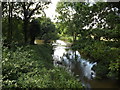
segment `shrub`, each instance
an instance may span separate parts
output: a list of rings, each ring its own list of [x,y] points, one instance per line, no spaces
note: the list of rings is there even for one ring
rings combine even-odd
[[[80,49],[80,51],[85,57],[90,58],[90,60],[98,63],[97,66],[98,67],[95,67],[96,72],[98,77],[100,78],[107,77],[111,78],[118,79],[119,65],[120,67],[119,62],[120,64],[120,49],[116,47],[114,47],[108,46],[108,43],[103,41],[95,41],[97,42],[92,42],[91,44],[91,41],[88,45],[87,43],[85,47],[84,45],[84,48]],[[84,44],[85,45],[85,41]]]
[[[7,47],[3,47],[3,58],[2,63],[3,67],[3,78],[2,76],[3,82],[3,88],[17,88],[15,87],[24,88],[72,88],[76,87],[78,88],[82,88],[82,86],[80,82],[79,82],[72,76],[63,69],[59,68],[57,68],[53,67],[52,62],[52,54],[51,56],[52,51],[51,47],[48,45],[34,45],[28,46],[30,45],[23,47],[17,47],[17,49],[8,49]]]

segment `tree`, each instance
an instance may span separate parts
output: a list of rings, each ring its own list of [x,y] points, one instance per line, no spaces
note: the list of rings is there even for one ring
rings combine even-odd
[[[8,20],[8,26],[9,24],[8,29],[8,38],[9,44],[11,42],[12,38],[12,30],[13,26],[12,28],[13,23],[12,25],[12,21],[13,13],[12,15],[13,11],[13,2],[8,2],[9,9]]]
[[[13,12],[14,6],[13,8],[14,3],[12,2],[3,2],[2,5],[2,14],[3,12],[2,16],[4,17],[4,14],[7,14],[8,16],[8,26],[7,39],[8,42],[6,43],[10,44],[12,39],[12,22]],[[8,10],[8,14],[7,12]]]
[[[40,24],[38,20],[32,20],[30,27],[30,44],[34,44],[35,37],[37,36],[40,30]]]
[[[45,40],[45,42],[48,42],[49,40],[53,40],[57,39],[57,32],[56,28],[54,24],[50,19],[51,18],[44,17],[40,17],[42,18],[38,18],[41,28],[38,36],[39,38]]]
[[[90,7],[92,9],[90,9],[92,17],[92,23],[88,25],[90,30],[88,34],[89,35],[93,36],[92,40],[90,41],[89,39],[84,42],[83,42],[80,44],[79,45],[80,47],[83,46],[81,50],[85,51],[84,53],[88,56],[93,60],[96,60],[98,62],[98,66],[96,70],[96,71],[98,75],[103,75],[107,77],[109,76],[118,79],[118,77],[120,73],[117,73],[120,71],[119,62],[119,54],[120,34],[120,20],[119,11],[119,7],[116,6],[117,3],[111,3],[99,2]],[[100,72],[100,70],[102,70],[100,66],[104,66],[102,65],[106,64],[104,73]],[[104,60],[103,58],[100,58],[104,56]],[[111,57],[108,55],[112,55]],[[103,76],[99,76],[101,77]]]
[[[2,7],[2,15],[3,19],[7,18],[8,16],[8,20],[6,20],[8,23],[7,22],[8,26],[8,31],[5,32],[9,33],[7,35],[7,39],[8,39],[7,41],[11,42],[13,34],[12,36],[12,34],[13,28],[14,30],[13,22],[14,21],[12,21],[14,17],[21,18],[22,18],[23,22],[23,28],[24,38],[24,42],[27,43],[28,41],[29,36],[30,38],[29,34],[30,36],[29,32],[30,32],[28,28],[31,20],[32,20],[33,17],[34,19],[36,14],[42,15],[46,16],[45,15],[44,9],[48,7],[46,6],[51,2],[34,2],[36,3],[30,2],[8,2],[10,3],[3,2],[2,5],[3,9]]]
[[[23,41],[22,31],[21,26],[22,28],[22,19],[19,15],[20,11],[20,8],[19,3],[15,2],[2,2],[2,26],[3,24],[2,30],[3,34],[3,38],[5,38],[4,41],[4,45],[11,46],[10,44],[18,42],[16,43],[21,42]]]
[[[90,12],[88,4],[86,3],[75,2],[71,3],[65,2],[67,3],[63,2],[59,2],[61,3],[58,3],[56,11],[61,15],[58,16],[59,22],[62,24],[60,25],[64,25],[65,29],[67,26],[67,31],[66,29],[67,34],[73,37],[73,42],[76,42],[77,38],[78,37],[86,35],[82,32],[85,32],[85,29],[82,29],[90,23],[90,17],[89,12]]]
[[[22,2],[24,3],[21,3],[23,14],[23,20],[24,24],[23,25],[24,35],[25,43],[27,43],[28,39],[27,41],[28,37],[28,25],[30,20],[33,15],[43,13],[44,12],[44,8],[46,8],[46,6],[51,2],[39,2],[35,3],[31,2],[30,3],[26,2]],[[35,8],[31,8],[31,6],[32,6],[35,5]]]

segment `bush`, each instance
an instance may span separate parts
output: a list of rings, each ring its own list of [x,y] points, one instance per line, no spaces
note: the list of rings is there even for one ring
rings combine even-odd
[[[83,47],[85,48],[81,48],[80,51],[83,55],[84,56],[88,58],[90,58],[90,60],[98,63],[97,66],[96,68],[95,66],[95,68],[98,78],[104,78],[102,77],[107,78],[105,77],[111,78],[118,79],[119,65],[120,67],[119,62],[120,64],[120,49],[116,47],[112,47],[108,46],[108,43],[103,41],[98,41],[94,42],[89,42],[89,44],[85,44],[88,42],[85,43],[84,41],[84,45],[87,45]]]
[[[15,87],[24,88],[72,88],[76,87],[78,88],[82,88],[82,87],[81,83],[76,80],[73,76],[69,75],[64,69],[58,68],[53,67],[52,62],[52,57],[51,52],[52,54],[52,47],[51,49],[49,45],[35,45],[33,46],[17,47],[17,49],[13,51],[13,49],[8,49],[7,47],[3,47],[3,58],[2,62],[3,66],[3,78],[2,76],[3,82],[3,88],[17,88]]]

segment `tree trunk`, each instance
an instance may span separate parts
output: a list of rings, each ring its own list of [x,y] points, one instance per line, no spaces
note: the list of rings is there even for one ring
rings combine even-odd
[[[13,3],[8,3],[9,7],[9,8],[8,12],[9,10],[8,18],[8,37],[7,35],[8,44],[10,44],[12,39],[12,13],[13,7]]]
[[[75,43],[77,38],[77,35],[74,31],[73,38],[73,43]]]
[[[10,17],[11,21],[10,19],[11,23],[11,26],[10,24],[11,29],[10,29],[11,41],[12,39],[12,32],[13,26],[12,19],[13,13],[12,15],[13,9],[13,2],[11,2],[11,6],[10,11],[11,19]]]
[[[27,34],[28,20],[26,19],[24,19],[23,32],[24,30],[24,41],[26,44],[28,40],[27,37],[28,39]]]
[[[28,11],[26,7],[25,8],[26,5],[24,1],[23,6],[24,18],[23,23],[24,21],[23,26],[24,38],[24,43],[26,44],[28,40],[27,39],[27,34],[28,22],[29,22],[27,17],[28,15]]]
[[[30,40],[30,44],[33,45],[34,45],[35,36],[31,36]]]

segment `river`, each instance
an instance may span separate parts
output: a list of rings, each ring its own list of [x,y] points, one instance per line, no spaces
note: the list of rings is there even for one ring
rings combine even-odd
[[[114,80],[98,80],[94,79],[96,76],[96,74],[94,70],[92,69],[94,66],[97,67],[97,62],[91,62],[82,58],[81,57],[80,53],[77,51],[70,50],[72,49],[69,46],[69,44],[61,40],[55,40],[57,41],[52,44],[53,46],[54,52],[53,57],[54,61],[53,62],[54,66],[56,66],[57,68],[57,66],[65,68],[65,69],[73,75],[81,82],[82,82],[83,86],[87,87],[86,88],[86,89],[99,88],[113,88],[113,90],[117,90],[119,87],[116,81]]]

